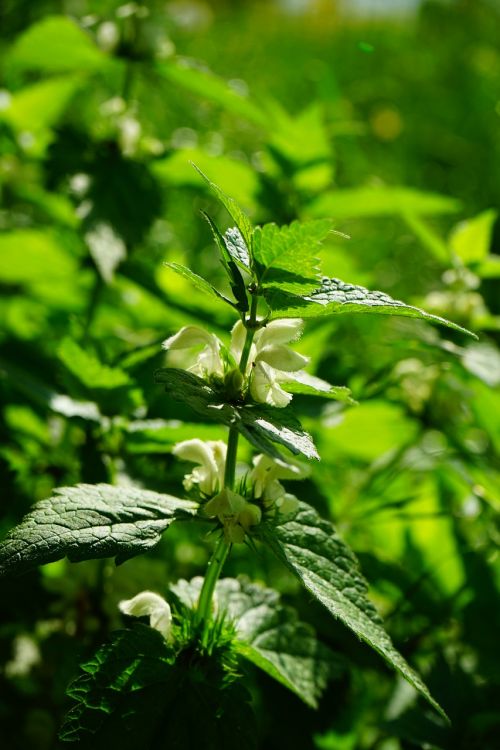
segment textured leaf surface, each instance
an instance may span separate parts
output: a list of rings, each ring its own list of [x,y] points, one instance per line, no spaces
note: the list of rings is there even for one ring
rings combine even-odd
[[[213,193],[226,209],[232,218],[240,232],[248,248],[252,247],[253,226],[248,217],[233,199],[228,196],[197,167],[193,165],[208,185]]]
[[[215,288],[213,285],[187,267],[174,262],[167,262],[163,264],[171,269],[180,276],[191,282],[195,288],[214,298],[222,300],[232,306],[234,306],[232,302]]]
[[[237,306],[240,311],[246,312],[249,308],[245,285],[239,269],[228,248],[226,240],[223,236],[215,223],[208,214],[202,212],[210,227],[217,245],[221,254],[222,262],[228,276],[232,291],[237,301]],[[235,229],[239,233],[239,230]]]
[[[295,609],[281,605],[278,592],[244,581],[232,579],[223,579],[216,585],[215,598],[218,616],[222,615],[232,622],[235,629],[235,646],[238,653],[294,692],[310,706],[316,707],[318,699],[329,677],[339,673],[341,669],[340,661],[331,651],[318,641],[311,627],[299,621]],[[199,577],[190,581],[180,580],[171,588],[174,593],[188,608],[195,608],[203,580]]]
[[[241,421],[238,425],[240,431],[259,449],[271,455],[277,454],[267,444],[271,441],[287,448],[295,455],[301,454],[307,457],[319,460],[319,456],[310,434],[303,429],[299,421],[291,412],[289,408],[287,410],[257,405],[248,405],[239,411]]]
[[[300,284],[300,277],[305,284],[313,281],[318,277],[319,269],[319,261],[315,254],[318,250],[321,242],[331,229],[331,222],[327,220],[319,220],[301,223],[296,221],[289,225],[280,227],[272,223],[256,228],[254,234],[253,254],[254,258],[261,267],[260,276],[262,284],[270,283],[273,279],[275,284],[285,288],[288,283],[293,283],[295,287]],[[275,269],[286,273],[269,276],[269,269]]]
[[[51,498],[40,501],[18,526],[11,531],[0,546],[0,575],[11,573],[20,573],[37,565],[49,563],[67,556],[72,562],[105,557],[116,557],[118,563],[147,550],[158,543],[162,534],[174,520],[186,514],[195,515],[198,507],[196,503],[167,495],[131,487],[123,488],[104,484],[90,485],[82,484],[74,487],[59,488]]]
[[[302,427],[299,421],[291,414],[290,409],[285,410],[256,404],[224,403],[224,394],[193,374],[177,368],[161,368],[154,373],[156,382],[164,384],[166,391],[176,399],[187,404],[198,413],[227,425],[235,424],[240,432],[258,451],[266,453],[275,458],[283,458],[274,443],[285,447],[295,454],[301,454],[309,458],[319,458],[311,436]]]
[[[290,393],[317,396],[329,399],[352,403],[356,403],[351,397],[351,392],[349,388],[342,386],[335,386],[321,379],[304,372],[294,373],[294,378],[288,382],[281,382],[281,386]]]
[[[293,317],[311,318],[329,314],[350,313],[373,313],[404,316],[418,318],[443,325],[470,335],[474,335],[462,327],[441,317],[426,312],[416,307],[394,299],[382,292],[369,290],[363,287],[346,283],[338,279],[324,277],[320,287],[312,293],[302,297],[277,290],[271,289],[265,290],[266,299],[272,311],[272,318]]]
[[[244,270],[250,271],[251,264],[251,260],[248,248],[242,235],[237,227],[232,227],[225,232],[224,237],[227,249],[233,260],[241,266]]]
[[[422,680],[395,648],[374,607],[367,597],[367,584],[360,572],[357,561],[352,552],[339,537],[330,523],[319,517],[315,510],[306,504],[301,502],[299,510],[293,518],[279,520],[273,528],[263,531],[267,542],[276,554],[302,582],[307,590],[361,639],[373,648],[412,685],[416,688],[441,715],[445,716],[444,712],[432,697]]]
[[[172,653],[159,632],[139,623],[134,629],[115,633],[111,643],[101,648],[91,660],[82,666],[83,674],[70,687],[68,692],[75,704],[68,714],[61,732],[61,739],[92,750],[108,750],[119,746],[121,750],[171,750],[175,748],[205,748],[209,750],[233,750],[235,736],[242,750],[253,750],[256,733],[248,693],[237,683],[224,684],[225,671],[218,660],[199,657],[192,651],[181,655],[174,665]]]

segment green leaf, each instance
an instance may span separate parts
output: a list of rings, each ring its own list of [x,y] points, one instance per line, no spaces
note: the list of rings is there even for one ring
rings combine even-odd
[[[238,654],[254,664],[296,694],[308,705],[315,707],[329,677],[339,674],[341,670],[340,659],[316,639],[313,629],[299,620],[295,609],[281,605],[279,595],[276,591],[242,580],[228,579],[218,581],[215,591],[215,600],[218,616],[222,616],[233,624],[235,631],[233,646]],[[186,607],[194,609],[198,600],[203,579],[199,577],[190,581],[180,580],[170,588]]]
[[[122,750],[171,750],[175,748],[203,748],[207,750],[233,750],[236,736],[241,750],[254,750],[256,742],[256,729],[248,692],[239,684],[229,679],[220,657],[206,657],[189,647],[174,660],[174,655],[159,632],[138,623],[132,630],[115,632],[112,642],[100,649],[93,658],[81,667],[84,674],[77,678],[67,692],[76,703],[66,717],[60,736],[63,741],[78,743],[82,749],[101,750],[118,747]]]
[[[70,71],[91,71],[100,70],[108,63],[109,59],[94,43],[88,34],[67,16],[54,16],[46,18],[31,26],[19,36],[8,54],[8,63],[17,71],[33,71],[39,74],[44,72],[51,73]]]
[[[255,228],[253,243],[253,257],[261,268],[259,276],[263,285],[273,282],[275,286],[292,291],[301,282],[309,285],[317,279],[319,272],[319,260],[315,256],[321,242],[331,229],[331,222],[327,220],[316,220],[318,221],[300,222],[296,221],[289,225],[280,227],[273,223]],[[273,279],[268,279],[268,269],[277,269],[285,273],[280,275],[276,273]],[[293,283],[292,289],[286,287],[288,281]],[[293,274],[292,280],[287,274]]]
[[[460,326],[439,316],[428,313],[416,307],[394,299],[381,291],[371,291],[361,286],[346,283],[338,279],[323,277],[321,286],[313,292],[304,296],[292,295],[278,289],[270,288],[264,291],[264,295],[272,311],[271,318],[300,317],[304,318],[317,317],[330,314],[351,313],[371,313],[404,316],[418,318],[443,325],[475,337],[475,334]]]
[[[239,430],[257,449],[265,452],[274,457],[280,457],[279,453],[270,445],[269,441],[276,443],[285,447],[295,455],[301,454],[310,459],[315,459],[319,460],[319,456],[310,434],[303,429],[299,421],[293,414],[289,408],[283,409],[262,405],[255,405],[242,406],[238,411],[240,420],[237,424]]]
[[[221,256],[222,262],[228,276],[232,291],[237,302],[238,309],[242,312],[246,312],[249,307],[245,284],[237,265],[230,253],[225,239],[222,235],[217,226],[208,214],[202,212],[210,227]]]
[[[166,262],[163,264],[174,271],[174,272],[190,281],[195,287],[197,289],[216,299],[220,299],[234,307],[234,303],[217,290],[213,285],[186,266],[173,262]]]
[[[240,232],[248,248],[252,248],[253,227],[248,217],[231,197],[228,196],[214,183],[193,163],[193,166],[208,185],[213,193],[226,209],[232,218]]]
[[[314,217],[331,216],[336,220],[350,218],[376,217],[410,213],[418,216],[425,215],[437,215],[454,213],[461,209],[460,202],[447,196],[405,187],[382,187],[366,188],[362,187],[325,192],[308,207],[308,213]]]
[[[460,258],[463,263],[468,264],[479,263],[483,261],[488,257],[492,240],[493,230],[498,214],[496,210],[488,210],[469,220],[459,223],[452,231],[449,242],[453,253]]]
[[[286,447],[295,455],[301,454],[309,458],[320,459],[311,437],[303,428],[290,411],[256,404],[225,403],[223,392],[210,385],[202,379],[181,369],[171,368],[163,368],[155,371],[155,382],[164,384],[166,391],[176,399],[187,404],[198,413],[227,425],[235,424],[242,435],[259,451],[264,452],[275,458],[283,458],[273,443]]]
[[[240,265],[243,269],[249,273],[251,273],[251,260],[248,248],[238,228],[236,226],[231,228],[227,229],[224,235],[225,244],[230,255],[234,261]]]
[[[278,518],[275,524],[263,531],[264,539],[274,552],[302,582],[307,590],[334,616],[340,620],[361,639],[375,650],[414,687],[446,719],[444,711],[432,697],[419,675],[415,672],[395,648],[374,607],[367,597],[368,586],[360,572],[356,558],[352,552],[339,537],[330,523],[319,516],[314,509],[304,503],[300,503],[299,512],[292,518]]]
[[[133,381],[128,373],[120,369],[102,364],[92,353],[82,348],[72,338],[65,338],[58,348],[58,356],[60,360],[73,375],[89,390],[120,388],[133,385]]]
[[[0,111],[0,120],[6,121],[17,131],[25,131],[33,134],[56,125],[76,92],[82,85],[83,79],[79,76],[69,75],[56,77],[27,86],[12,95],[7,107]]]
[[[46,564],[67,556],[72,562],[105,557],[116,557],[116,562],[120,563],[155,546],[163,533],[173,521],[187,514],[195,515],[198,507],[196,503],[167,495],[132,487],[122,488],[104,484],[90,485],[82,484],[74,487],[65,487],[57,489],[52,497],[38,502],[21,523],[10,532],[0,546],[0,575],[19,573],[41,564]]]
[[[351,392],[349,388],[342,386],[335,386],[328,383],[328,382],[304,372],[293,373],[293,380],[286,382],[281,381],[280,384],[284,389],[290,393],[317,396],[330,399],[347,402],[353,404],[357,403],[351,397]]]
[[[47,269],[50,268],[50,277],[51,283],[58,282],[66,283],[78,274],[78,265],[76,260],[66,249],[63,243],[55,233],[46,230],[26,228],[21,228],[0,233],[0,281],[9,284],[17,284],[34,285],[47,279]]]
[[[193,93],[219,105],[225,110],[267,129],[269,125],[269,119],[264,112],[245,96],[239,93],[229,86],[227,82],[193,60],[178,57],[169,62],[158,64],[157,69],[163,76]]]

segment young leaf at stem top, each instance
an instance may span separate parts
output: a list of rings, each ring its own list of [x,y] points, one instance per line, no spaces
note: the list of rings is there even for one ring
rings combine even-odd
[[[241,273],[228,249],[225,238],[209,215],[202,211],[202,214],[207,221],[212,231],[216,243],[220,252],[223,265],[229,278],[231,288],[237,302],[237,309],[243,313],[248,312],[249,306],[246,288]]]

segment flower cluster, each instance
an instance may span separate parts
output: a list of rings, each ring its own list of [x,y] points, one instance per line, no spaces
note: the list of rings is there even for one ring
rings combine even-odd
[[[254,401],[284,408],[290,401],[292,397],[281,385],[301,377],[303,367],[309,362],[308,358],[297,353],[287,345],[299,338],[302,332],[303,322],[299,319],[284,319],[270,322],[255,332],[244,376],[244,382]],[[247,329],[239,320],[232,329],[230,349],[227,350],[217,336],[195,326],[185,326],[176,334],[163,342],[163,348],[168,350],[171,365],[182,368],[204,379],[208,379],[215,376],[221,379],[237,367],[241,359],[247,333]]]
[[[204,514],[210,518],[217,518],[223,527],[226,540],[232,543],[243,542],[250,529],[260,523],[264,514],[270,516],[277,512],[287,514],[295,512],[298,506],[298,499],[287,491],[279,480],[284,479],[302,479],[308,474],[308,468],[296,462],[278,462],[263,454],[256,456],[253,460],[253,467],[241,466],[242,481],[239,493],[223,487],[226,446],[220,441],[202,441],[198,439],[192,439],[177,444],[172,451],[177,457],[198,465],[184,477],[184,485],[187,490],[198,489],[201,499],[206,501],[203,506]]]

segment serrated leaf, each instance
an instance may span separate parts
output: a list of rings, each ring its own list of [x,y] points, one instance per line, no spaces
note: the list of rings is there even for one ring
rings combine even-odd
[[[300,503],[299,510],[293,518],[279,518],[273,526],[263,530],[264,539],[274,552],[302,582],[307,590],[334,616],[339,619],[360,638],[375,650],[414,687],[442,716],[447,717],[439,704],[434,700],[420,677],[395,648],[374,607],[367,597],[368,586],[360,571],[354,554],[340,538],[330,523],[319,516],[314,509],[304,503]]]
[[[274,285],[279,286],[293,281],[294,287],[300,284],[300,279],[305,284],[311,284],[319,275],[319,260],[315,255],[321,242],[331,229],[331,222],[327,220],[315,220],[317,221],[301,222],[295,221],[289,225],[279,227],[275,224],[271,223],[255,229],[253,241],[253,257],[260,267],[259,274],[262,286],[269,284],[274,280]],[[274,274],[269,278],[269,269],[274,269]],[[292,279],[288,278],[290,274],[294,275]],[[285,273],[278,274],[278,270]]]
[[[200,170],[194,163],[193,166],[208,185],[213,193],[226,209],[232,218],[240,232],[248,248],[252,248],[253,226],[248,217],[231,197],[228,196]]]
[[[91,485],[81,484],[74,487],[57,488],[53,497],[38,502],[18,526],[11,530],[0,546],[0,575],[19,573],[41,564],[45,564],[66,557],[72,561],[78,561],[106,557],[115,557],[118,563],[143,552],[156,545],[164,532],[173,521],[187,515],[195,515],[198,507],[196,503],[171,496],[132,487],[122,488],[104,484]]]
[[[177,400],[184,402],[200,414],[227,425],[236,425],[239,431],[258,451],[263,452],[275,458],[284,458],[273,443],[286,447],[294,454],[301,454],[309,458],[320,459],[311,437],[302,427],[297,419],[290,411],[257,404],[225,403],[223,393],[197,376],[178,368],[163,368],[155,371],[155,381],[164,385],[166,390]]]
[[[287,382],[279,381],[282,388],[290,393],[316,396],[355,404],[356,402],[352,399],[350,389],[344,386],[334,386],[320,378],[311,375],[305,372],[298,372],[293,374],[293,379]]]
[[[202,212],[210,227],[215,240],[221,254],[222,263],[228,276],[232,291],[237,302],[237,308],[242,312],[246,312],[249,308],[245,284],[238,268],[229,251],[225,240],[215,223],[208,214]]]
[[[310,706],[315,707],[329,677],[336,675],[341,671],[340,659],[316,639],[313,629],[299,620],[295,609],[281,605],[279,595],[276,591],[242,580],[228,579],[218,581],[215,591],[216,613],[232,623],[235,630],[235,640],[233,644],[237,653],[250,661],[296,694]],[[170,588],[187,608],[194,608],[198,600],[203,579],[199,577],[190,581],[180,580]]]
[[[91,660],[82,666],[83,674],[70,686],[68,693],[75,703],[66,718],[60,736],[64,742],[77,742],[83,749],[102,750],[119,747],[123,750],[171,750],[175,748],[205,748],[209,750],[233,750],[235,736],[242,750],[254,750],[256,741],[256,730],[248,692],[238,683],[227,679],[227,673],[219,658],[201,656],[192,648],[178,656],[176,664],[172,652],[159,632],[139,623],[134,629],[115,633],[112,642],[101,648]]]
[[[475,334],[460,326],[439,316],[428,313],[416,307],[394,299],[381,291],[370,291],[364,287],[346,283],[338,279],[324,277],[320,287],[313,292],[304,296],[289,294],[280,290],[271,288],[264,290],[264,296],[272,311],[271,319],[294,317],[311,318],[330,314],[353,313],[371,313],[404,316],[418,318],[442,325],[472,336],[476,338]]]
[[[191,269],[183,265],[173,262],[165,262],[164,265],[171,269],[176,273],[191,282],[195,288],[214,298],[222,300],[233,307],[234,307],[234,303],[217,290],[216,288],[205,279],[192,271]]]

